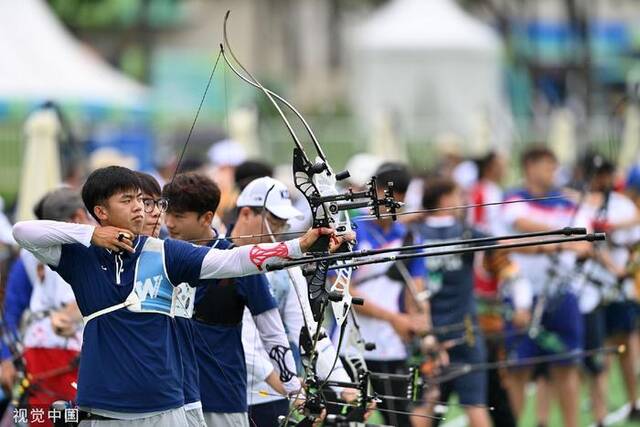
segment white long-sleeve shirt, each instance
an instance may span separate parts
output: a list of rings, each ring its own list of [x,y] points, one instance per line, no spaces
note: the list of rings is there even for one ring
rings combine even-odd
[[[243,320],[242,340],[245,351],[245,359],[247,366],[247,398],[250,405],[265,403],[283,398],[264,381],[273,370],[272,363],[261,341],[260,324],[256,329],[256,324],[249,311],[245,309]],[[267,277],[272,293],[278,304],[278,311],[283,320],[289,341],[292,347],[299,348],[300,332],[305,325],[303,311],[297,297],[307,298],[307,283],[299,268],[294,268],[288,271],[279,271],[267,273]],[[331,380],[345,382],[352,382],[339,358],[332,372],[331,368],[336,357],[336,349],[329,338],[325,337],[318,341],[317,345],[318,355],[316,366],[319,377],[324,380],[329,376]],[[343,388],[333,387],[338,394]],[[294,286],[298,288],[297,293]],[[292,280],[296,281],[295,285]]]
[[[44,220],[21,221],[13,226],[13,234],[15,239],[21,247],[27,250],[43,263],[54,267],[59,264],[63,244],[79,243],[87,247],[90,247],[95,226]],[[199,279],[228,278],[262,273],[262,268],[270,262],[282,260],[280,257],[274,256],[267,258],[263,265],[258,265],[251,261],[250,252],[256,245],[239,246],[229,250],[220,250],[212,247],[203,260]],[[302,253],[298,238],[284,242],[288,251],[286,257],[291,258],[301,257]],[[266,250],[274,248],[280,244],[262,244],[257,246]]]

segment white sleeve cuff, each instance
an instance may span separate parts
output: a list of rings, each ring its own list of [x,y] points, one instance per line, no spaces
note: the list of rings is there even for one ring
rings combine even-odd
[[[304,255],[301,249],[300,243],[300,239],[294,239],[285,242],[286,245],[288,250],[288,256],[291,258],[299,258],[303,256]]]

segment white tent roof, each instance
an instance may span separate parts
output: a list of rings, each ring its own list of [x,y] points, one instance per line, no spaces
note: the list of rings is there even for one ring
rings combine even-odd
[[[356,45],[361,49],[380,50],[416,50],[439,49],[487,51],[497,51],[500,45],[499,38],[491,28],[467,14],[452,0],[393,0],[378,11],[358,30],[355,36]]]
[[[128,107],[137,107],[145,103],[147,90],[143,85],[117,71],[95,54],[83,46],[67,32],[43,0],[0,0],[0,83],[0,100],[20,100],[37,101],[46,99]]]

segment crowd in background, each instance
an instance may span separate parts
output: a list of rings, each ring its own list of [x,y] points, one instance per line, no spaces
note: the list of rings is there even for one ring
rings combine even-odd
[[[352,172],[351,189],[365,188],[368,177],[376,175],[379,183],[393,182],[396,200],[407,202],[403,210],[419,212],[397,218],[371,219],[366,211],[351,211],[358,249],[391,248],[410,244],[496,237],[478,245],[498,244],[501,236],[576,227],[607,233],[607,242],[551,244],[511,250],[499,249],[368,265],[354,271],[351,294],[365,298],[364,306],[355,306],[361,335],[376,348],[363,354],[369,371],[406,374],[410,365],[419,366],[427,384],[419,402],[383,399],[377,404],[387,425],[425,426],[439,423],[430,417],[442,415],[451,396],[456,394],[472,426],[515,426],[525,410],[527,384],[536,382],[537,425],[548,426],[550,406],[558,403],[565,427],[579,425],[580,383],[589,384],[592,418],[601,425],[607,413],[607,377],[613,356],[593,351],[586,357],[566,357],[552,363],[526,363],[539,356],[596,350],[611,345],[625,345],[625,351],[618,355],[630,408],[629,419],[640,420],[636,379],[638,356],[638,305],[640,278],[637,246],[640,241],[640,171],[621,171],[600,153],[587,152],[577,160],[571,173],[562,173],[555,154],[542,144],[527,146],[518,160],[500,152],[490,152],[477,159],[465,159],[455,153],[448,154],[428,173],[414,174],[407,165],[358,154],[348,165]],[[286,177],[274,176],[274,167],[258,160],[244,158],[241,148],[228,141],[212,146],[207,162],[187,161],[179,165],[175,158],[150,174],[140,174],[147,235],[197,241],[199,235],[185,235],[184,212],[195,212],[206,229],[202,237],[237,236],[236,245],[260,242],[245,236],[259,233],[265,220],[272,231],[304,231],[311,225],[309,209]],[[82,342],[82,316],[72,290],[55,272],[15,244],[8,219],[0,218],[0,239],[13,253],[5,290],[2,323],[2,369],[0,379],[7,398],[19,396],[34,406],[47,406],[56,400],[74,400]],[[276,400],[287,410],[289,402],[277,393],[291,381],[268,379],[274,368],[258,366],[249,356],[264,335],[254,333],[242,337],[248,381],[245,404],[256,408]],[[96,216],[87,210],[77,187],[65,186],[46,194],[34,208],[36,218],[84,224],[96,223]],[[230,312],[222,321],[245,326],[265,310],[250,280],[235,283],[243,306],[249,309],[242,318]],[[449,367],[509,359],[523,361],[522,366],[502,369],[478,369],[431,388],[428,380]],[[276,279],[269,279],[296,363],[299,358],[299,321],[290,310],[298,301],[277,296]],[[278,211],[289,202],[252,204],[249,196],[265,191],[260,179],[269,176],[280,180],[282,200],[293,200],[290,210]],[[373,390],[382,396],[403,394],[406,386],[393,381],[373,380]],[[522,174],[516,187],[505,189],[505,171],[516,166]],[[273,386],[274,398],[251,396],[251,389],[264,390],[252,381]],[[24,368],[31,379],[29,386],[19,381]],[[345,401],[350,402],[349,390],[336,389]],[[198,313],[209,321],[216,313]],[[339,342],[337,327],[333,334],[334,347]],[[222,352],[226,345],[217,341]],[[275,348],[265,340],[264,347]]]

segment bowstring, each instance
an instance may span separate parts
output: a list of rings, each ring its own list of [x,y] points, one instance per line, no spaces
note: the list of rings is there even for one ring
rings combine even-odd
[[[562,196],[551,196],[547,197],[519,199],[500,202],[496,202],[461,206],[446,208],[427,209],[397,213],[398,216],[435,212],[468,209],[478,207],[509,204],[558,199],[562,198]],[[287,232],[269,233],[244,235],[233,237],[226,237],[213,240],[228,240],[243,239],[259,237],[268,237],[272,236],[276,237],[283,236],[298,236],[305,233],[305,231],[291,231]],[[363,215],[350,218],[355,221],[366,221],[370,220],[369,215]],[[193,239],[189,240],[185,240],[192,243],[205,242],[211,241],[211,239]],[[381,218],[389,217],[392,215],[388,214],[381,214]],[[371,219],[377,219],[377,217],[371,215]]]
[[[200,114],[204,105],[207,95],[212,84],[215,73],[222,55],[222,51],[219,51],[211,71],[206,85],[201,98],[195,115],[177,161],[176,167],[172,175],[169,185],[174,182],[178,174],[192,136]],[[200,338],[200,341],[205,344],[210,355],[220,370],[224,378],[229,385],[233,384],[222,367],[222,366],[204,338],[197,329],[194,329]],[[225,82],[225,115],[227,123],[227,133],[228,131],[228,122],[227,97],[226,76],[223,72],[223,78]],[[201,242],[207,242],[221,240],[225,239],[215,238],[217,239],[202,239]],[[154,230],[158,227],[161,216],[159,216],[154,226]]]
[[[304,149],[301,143],[286,116],[278,104],[274,99],[266,88],[239,62],[232,49],[228,41],[227,28],[226,24],[229,16],[230,11],[228,11],[225,17],[223,29],[223,40],[231,56],[236,62],[241,69],[242,69],[267,97],[272,104],[276,109],[283,120],[296,146],[304,153]],[[321,328],[318,326],[314,340],[314,344],[317,344],[320,334]],[[285,425],[288,423],[294,409],[291,410],[282,424]],[[220,53],[229,64],[226,57],[224,54],[224,48],[221,43],[220,49]],[[319,146],[316,146],[319,155],[323,154]],[[324,303],[322,307],[324,313],[324,309],[326,309],[327,303]],[[310,160],[305,153],[305,156],[310,163]],[[308,374],[308,369],[305,369],[305,374]],[[302,387],[298,393],[298,397],[302,389]],[[315,345],[313,345],[313,349],[315,350]],[[306,375],[305,376],[305,383],[306,381]]]
[[[193,120],[177,161],[175,169],[169,182],[169,185],[173,184],[179,172],[191,138],[195,129],[197,122],[213,80],[215,73],[221,57],[221,52],[219,52],[212,68],[206,85],[199,103],[195,116]],[[159,215],[153,229],[154,231],[159,226],[162,215]],[[171,203],[169,199],[167,203]]]
[[[270,233],[271,231],[266,221],[266,203],[269,195],[275,186],[275,184],[269,188],[264,198],[261,212],[261,216],[260,235],[264,234],[264,226],[267,225],[267,232]],[[254,329],[253,346],[253,350],[251,372],[251,376],[252,382],[255,377],[254,375],[255,371],[255,359],[257,355],[257,351],[256,351],[258,335],[257,324],[256,326],[254,322],[255,331]],[[249,406],[252,406],[253,402],[253,392],[249,399]],[[258,425],[256,423],[250,415],[249,419],[254,426]],[[253,383],[249,384],[248,385],[250,391]],[[266,274],[265,275],[265,279],[268,281]],[[226,81],[226,74],[225,79]],[[228,121],[227,124],[228,127]]]

